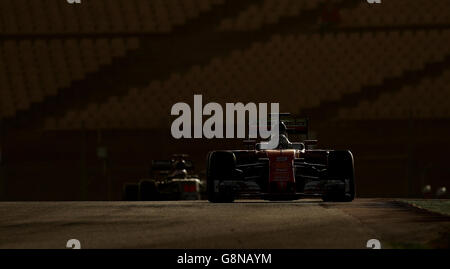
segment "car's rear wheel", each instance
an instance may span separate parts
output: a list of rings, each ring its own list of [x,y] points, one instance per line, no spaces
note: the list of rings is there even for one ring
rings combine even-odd
[[[356,192],[355,190],[354,161],[352,153],[349,151],[331,151],[328,158],[328,183],[326,183],[324,193],[322,199],[328,202],[350,202],[354,200]]]
[[[150,180],[142,180],[139,184],[139,192],[140,200],[143,201],[155,201],[159,200],[159,193],[155,182]]]
[[[209,202],[218,203],[230,203],[234,201],[235,195],[233,187],[230,182],[233,178],[233,173],[235,168],[236,160],[235,156],[233,152],[223,151],[215,151],[217,152],[212,152],[208,155],[207,172],[207,194]]]
[[[139,185],[135,183],[125,183],[123,187],[123,200],[126,201],[138,201],[139,199]]]

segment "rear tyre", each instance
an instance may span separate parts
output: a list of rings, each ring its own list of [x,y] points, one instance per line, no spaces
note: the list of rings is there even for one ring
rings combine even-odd
[[[349,151],[331,151],[328,158],[328,176],[330,180],[343,181],[337,187],[332,185],[329,189],[326,185],[322,200],[328,202],[350,202],[354,200],[356,192],[354,178],[355,178],[354,171],[354,161],[352,153]]]
[[[125,183],[123,187],[123,200],[126,201],[138,201],[139,199],[139,185],[135,183]]]
[[[155,201],[159,200],[159,193],[155,182],[150,180],[144,180],[139,183],[139,192],[140,200],[143,201]]]
[[[236,160],[235,156],[233,152],[221,151],[215,151],[217,152],[212,152],[208,155],[207,172],[207,194],[209,202],[218,203],[230,203],[234,202],[235,197],[235,193],[232,184],[225,184],[229,181],[233,179],[233,173],[235,168]]]

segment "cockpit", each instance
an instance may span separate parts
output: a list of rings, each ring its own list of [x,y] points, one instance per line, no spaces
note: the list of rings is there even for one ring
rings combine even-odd
[[[286,127],[285,123],[281,121],[279,125],[278,145],[276,149],[293,149],[302,150],[306,149],[304,143],[296,142],[291,142],[288,137],[287,127]],[[257,149],[260,150],[260,145],[262,144],[257,144]],[[271,139],[277,139],[273,137],[272,137]]]

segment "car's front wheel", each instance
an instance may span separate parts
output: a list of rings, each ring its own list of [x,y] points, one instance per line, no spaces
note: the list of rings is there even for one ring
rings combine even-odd
[[[327,172],[329,180],[328,180],[324,187],[324,193],[322,199],[327,202],[350,202],[354,200],[356,192],[355,188],[354,163],[353,154],[349,151],[330,151],[328,158],[328,172]]]
[[[233,202],[235,198],[232,184],[228,184],[232,179],[236,161],[235,156],[233,152],[223,151],[215,151],[217,152],[212,152],[208,155],[207,172],[207,194],[209,202],[218,203],[229,203]]]

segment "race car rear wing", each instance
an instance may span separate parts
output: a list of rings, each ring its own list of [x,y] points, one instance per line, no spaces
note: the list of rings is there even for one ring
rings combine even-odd
[[[286,127],[289,134],[293,134],[306,135],[306,136],[308,140],[309,134],[309,122],[307,118],[297,118],[293,117],[290,113],[279,113],[279,121],[284,123]],[[272,119],[273,115],[274,114],[270,114],[269,116],[270,120]]]
[[[164,173],[169,172],[174,169],[176,169],[175,164],[179,161],[183,160],[183,169],[189,170],[193,170],[194,168],[193,162],[190,160],[184,159],[184,158],[189,155],[182,154],[184,155],[173,155],[174,158],[171,160],[153,160],[151,166],[151,171],[155,172]]]
[[[151,166],[152,171],[169,171],[172,169],[173,165],[171,161],[169,160],[153,160]]]

